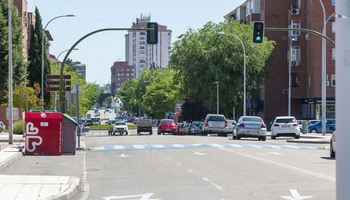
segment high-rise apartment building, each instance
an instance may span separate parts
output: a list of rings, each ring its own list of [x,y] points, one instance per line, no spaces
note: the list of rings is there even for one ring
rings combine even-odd
[[[119,88],[122,84],[124,82],[133,79],[135,76],[134,68],[132,65],[128,65],[128,62],[124,61],[117,61],[119,62],[114,62],[113,66],[111,68],[111,91],[113,95]]]
[[[81,62],[77,61],[73,63],[72,67],[77,68],[75,69],[79,70],[79,75],[82,75],[85,81],[86,79],[86,64],[82,64]]]
[[[276,46],[272,56],[273,60],[268,67],[268,75],[260,92],[259,98],[253,98],[248,95],[248,114],[253,115],[260,115],[268,122],[272,120],[277,116],[288,114],[289,63],[291,58],[291,114],[300,119],[321,119],[322,75],[322,38],[307,32],[293,31],[270,31],[265,29],[265,36],[268,40],[272,40],[276,41]],[[233,18],[247,24],[253,21],[264,21],[265,27],[286,28],[302,28],[311,29],[321,33],[324,25],[323,16],[329,19],[326,24],[326,35],[334,41],[335,37],[334,30],[333,16],[335,12],[335,1],[301,0],[291,0],[287,1],[281,0],[248,0],[225,16],[226,19]],[[326,84],[326,113],[327,117],[335,117],[335,51],[333,46],[327,42],[326,55],[326,73],[327,77]],[[324,4],[325,12],[323,12],[321,1]]]
[[[158,44],[154,45],[147,45],[147,31],[139,30],[129,30],[125,37],[125,58],[129,65],[133,66],[135,69],[135,77],[138,77],[139,73],[145,69],[156,68],[164,68],[168,67],[169,57],[170,59],[171,41],[172,31],[167,29],[167,27],[159,24],[158,29]],[[141,18],[137,18],[135,23],[133,23],[132,28],[147,28],[147,23],[150,22],[151,18],[150,16],[145,16],[141,15]]]

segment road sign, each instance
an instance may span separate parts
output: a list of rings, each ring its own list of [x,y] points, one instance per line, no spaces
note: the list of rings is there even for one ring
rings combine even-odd
[[[165,116],[168,117],[170,116],[168,111],[167,113],[166,111]]]
[[[175,113],[172,113],[171,116],[171,118],[175,118]]]
[[[54,79],[59,80],[60,79],[60,75],[46,75],[46,79]],[[63,79],[71,79],[71,75],[63,75]]]
[[[122,118],[125,120],[127,120],[127,116],[126,115]]]
[[[19,120],[19,109],[17,108],[13,108],[13,120]],[[7,106],[6,111],[6,119],[9,120],[10,116],[10,110]]]
[[[124,110],[122,111],[124,115],[127,115],[128,111],[129,110]]]
[[[47,87],[46,90],[48,92],[52,92],[59,91],[59,87]],[[65,91],[71,91],[71,87],[65,87]]]

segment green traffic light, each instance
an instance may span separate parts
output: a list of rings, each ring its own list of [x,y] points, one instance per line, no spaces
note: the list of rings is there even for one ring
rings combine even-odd
[[[258,35],[256,38],[257,41],[260,41],[261,39],[260,35],[259,37]]]

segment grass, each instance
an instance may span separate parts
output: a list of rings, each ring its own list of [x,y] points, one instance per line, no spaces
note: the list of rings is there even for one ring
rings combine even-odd
[[[108,129],[108,125],[93,125],[95,126],[90,126],[89,128],[90,130],[97,129],[106,129],[107,130]],[[137,127],[137,125],[128,125],[128,128],[131,129],[136,129]]]

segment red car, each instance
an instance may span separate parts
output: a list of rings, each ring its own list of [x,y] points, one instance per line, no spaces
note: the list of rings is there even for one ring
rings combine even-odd
[[[170,133],[175,134],[178,132],[178,128],[174,120],[172,119],[162,119],[159,124],[158,127],[158,132],[157,130],[158,135],[166,133]]]

